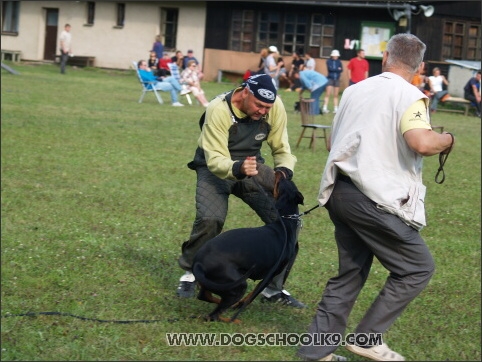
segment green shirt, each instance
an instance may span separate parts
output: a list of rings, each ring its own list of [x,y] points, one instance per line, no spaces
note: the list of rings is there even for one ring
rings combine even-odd
[[[236,180],[232,172],[233,164],[240,161],[233,160],[228,147],[229,135],[229,131],[234,123],[228,106],[224,100],[225,94],[214,99],[207,108],[205,122],[200,136],[198,142],[199,147],[203,149],[208,169],[214,174],[222,179],[227,179]],[[266,120],[270,127],[270,131],[266,140],[271,150],[274,162],[274,168],[279,167],[285,167],[293,171],[296,161],[296,157],[292,155],[288,140],[287,125],[287,115],[281,99],[277,98],[273,106],[267,115]],[[232,105],[233,111],[238,118],[243,118],[247,115]]]

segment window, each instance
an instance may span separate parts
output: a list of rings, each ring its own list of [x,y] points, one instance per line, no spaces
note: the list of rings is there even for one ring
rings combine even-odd
[[[94,23],[95,17],[95,2],[87,2],[87,19],[86,24],[91,25],[95,24]]]
[[[466,55],[466,60],[481,60],[481,41],[482,43],[481,34],[481,24],[470,24],[468,28],[467,50]]]
[[[481,54],[481,25],[473,23],[458,21],[445,21],[443,29],[444,29],[442,49],[442,56],[444,59],[473,60],[480,60]]]
[[[323,56],[328,57],[334,45],[334,20],[332,16],[330,16],[319,14],[312,14],[310,44],[310,49],[315,49],[317,54],[321,57]]]
[[[125,3],[117,3],[117,16],[116,27],[122,27],[124,26],[125,18]]]
[[[307,15],[295,14],[291,13],[287,13],[285,16],[284,30],[283,35],[283,43],[282,45],[283,53],[287,53],[291,54],[300,48],[304,49],[309,26],[308,21],[309,19]]]
[[[233,12],[232,22],[230,36],[231,34],[230,45],[231,50],[251,52],[253,47],[252,43],[254,38],[254,10],[243,10]]]
[[[257,52],[272,45],[277,46],[282,56],[290,55],[299,49],[303,52],[309,51],[314,57],[328,57],[334,45],[335,20],[332,15],[312,14],[305,12],[296,12],[288,11],[272,12],[262,11],[258,13],[254,10],[236,10],[232,12],[229,47],[230,50],[249,52]]]
[[[20,1],[2,1],[2,33],[7,33],[18,34],[19,10]]]
[[[278,35],[280,27],[280,16],[278,12],[261,12],[259,16],[259,26],[257,44],[257,51],[259,51],[263,48],[267,48],[272,45],[278,46]]]
[[[161,8],[161,34],[163,34],[163,43],[165,48],[171,50],[169,51],[174,51],[176,48],[177,35],[178,19],[178,9],[168,8]]]

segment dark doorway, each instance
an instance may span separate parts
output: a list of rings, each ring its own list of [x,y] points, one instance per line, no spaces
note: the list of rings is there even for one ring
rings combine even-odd
[[[57,47],[58,19],[58,9],[46,9],[46,28],[45,33],[44,56],[44,60],[55,60],[56,51]]]

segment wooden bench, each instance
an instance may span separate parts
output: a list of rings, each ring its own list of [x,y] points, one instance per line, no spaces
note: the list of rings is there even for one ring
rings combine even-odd
[[[458,113],[462,113],[465,115],[463,116],[468,116],[469,110],[471,105],[470,101],[463,98],[457,97],[450,97],[444,102],[439,102],[439,106],[441,104],[443,105],[442,107],[438,107],[437,110],[441,111]],[[450,104],[454,104],[454,105],[463,107],[463,109],[455,109],[449,108],[444,106]]]
[[[220,83],[222,82],[223,76],[225,76],[231,78],[235,77],[239,78],[239,76],[243,77],[246,72],[246,71],[235,70],[223,69],[218,69],[217,82]]]
[[[67,63],[67,64],[72,66],[87,67],[94,67],[95,65],[95,57],[93,56],[80,56],[74,55],[73,57],[69,57]],[[61,56],[62,55],[56,55],[56,62],[60,62]]]
[[[15,62],[19,62],[21,57],[21,51],[9,50],[2,49],[1,52],[1,61],[9,60]]]

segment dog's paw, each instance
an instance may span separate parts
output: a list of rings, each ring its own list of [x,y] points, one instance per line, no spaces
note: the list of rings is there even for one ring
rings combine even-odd
[[[219,320],[223,322],[230,323],[240,324],[242,322],[238,319],[236,319],[232,320],[231,318],[219,317]]]
[[[206,315],[205,317],[204,315],[204,320],[207,322],[214,322],[219,320],[219,317],[212,316],[210,315]]]

